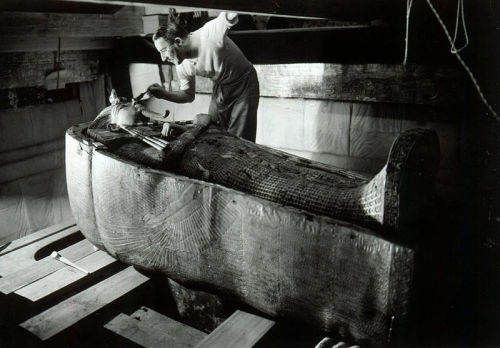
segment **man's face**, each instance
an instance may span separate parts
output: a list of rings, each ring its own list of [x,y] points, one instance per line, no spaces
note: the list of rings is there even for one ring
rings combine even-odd
[[[154,40],[154,44],[161,56],[162,61],[166,61],[177,65],[181,63],[184,59],[181,51],[179,45],[175,43],[171,45],[163,38],[159,38]]]

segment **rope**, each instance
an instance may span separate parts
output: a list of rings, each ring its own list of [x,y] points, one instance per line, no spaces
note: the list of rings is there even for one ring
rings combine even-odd
[[[489,103],[486,98],[482,92],[480,87],[476,79],[468,66],[459,54],[459,51],[466,47],[465,46],[458,50],[455,49],[454,44],[454,39],[452,39],[445,25],[434,6],[432,5],[431,0],[426,0],[430,8],[436,17],[451,45],[451,53],[455,55],[467,73],[471,80],[483,103],[487,108],[491,115],[500,123],[500,118],[498,115]],[[463,12],[463,2],[461,6],[462,12],[462,16],[463,26],[465,30],[465,23],[463,20]],[[468,45],[468,38],[466,33],[466,38]],[[458,24],[458,17],[457,22]]]
[[[453,40],[450,52],[454,54],[458,53],[459,52],[468,46],[469,42],[469,40],[466,25],[465,23],[464,8],[463,0],[458,0],[457,9],[457,13],[455,27],[455,31]],[[464,32],[466,42],[465,43],[461,48],[457,50],[455,46],[456,40],[457,39],[458,27],[459,19],[461,16],[461,20]]]
[[[410,14],[413,1],[414,0],[407,0],[407,4],[406,23],[406,27],[405,46],[405,50],[404,59],[402,64],[405,65],[407,64],[408,52],[408,46],[409,30],[409,26]]]

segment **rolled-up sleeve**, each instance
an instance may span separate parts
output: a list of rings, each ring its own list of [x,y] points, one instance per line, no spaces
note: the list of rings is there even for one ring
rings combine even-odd
[[[193,63],[188,60],[186,60],[180,64],[176,66],[177,73],[179,81],[179,89],[193,95],[195,94],[195,68]]]

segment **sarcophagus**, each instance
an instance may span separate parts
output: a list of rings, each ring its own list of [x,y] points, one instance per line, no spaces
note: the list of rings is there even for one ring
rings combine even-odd
[[[196,137],[188,135],[177,156],[168,156],[134,138],[102,130],[92,131],[99,144],[89,137],[84,123],[69,129],[66,138],[66,158],[68,189],[72,210],[82,231],[90,241],[122,261],[143,269],[163,272],[169,277],[188,286],[194,286],[229,296],[276,318],[284,317],[302,321],[326,331],[335,332],[362,342],[380,343],[387,341],[401,322],[407,318],[415,254],[403,239],[406,227],[419,220],[431,191],[438,162],[437,136],[431,131],[415,130],[401,135],[394,143],[386,166],[371,180],[359,175],[306,160],[239,139],[217,130],[200,131]]]

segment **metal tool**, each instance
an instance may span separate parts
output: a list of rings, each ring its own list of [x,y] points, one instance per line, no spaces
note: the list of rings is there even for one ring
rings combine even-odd
[[[148,91],[146,91],[142,93],[137,96],[138,97],[132,98],[133,103],[135,103],[141,100]]]
[[[53,251],[51,254],[51,257],[67,265],[77,269],[82,272],[88,275],[90,272],[86,270],[72,262],[60,255],[57,251]]]
[[[160,139],[151,137],[149,136],[145,136],[141,134],[136,131],[133,131],[124,126],[118,126],[122,129],[133,136],[138,138],[149,145],[153,147],[159,151],[163,151],[169,143],[165,141]],[[158,141],[161,140],[161,143]]]
[[[162,139],[152,136],[147,136],[143,134],[136,130],[132,129],[128,129],[130,133],[136,135],[136,136],[141,137],[141,136],[150,141],[162,147],[169,145],[170,144],[166,141]]]

